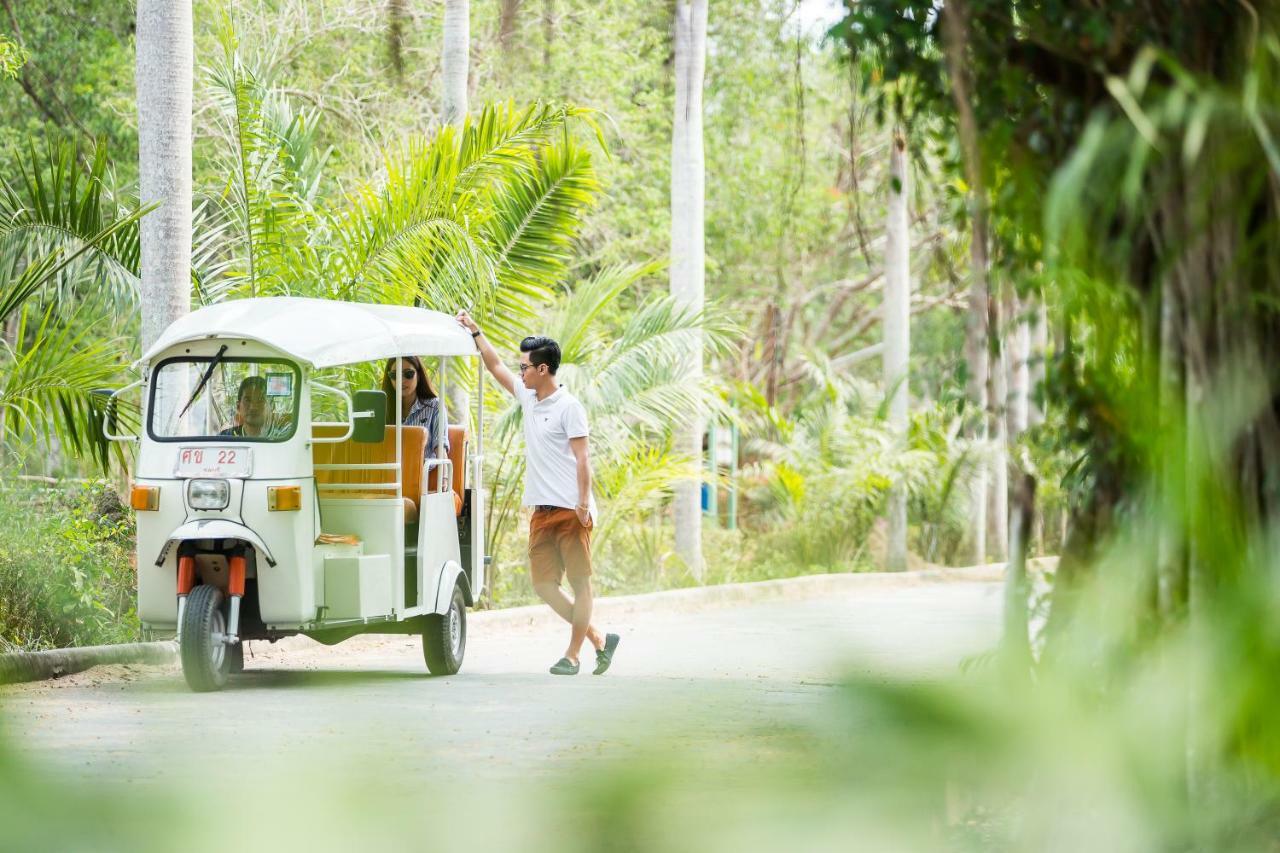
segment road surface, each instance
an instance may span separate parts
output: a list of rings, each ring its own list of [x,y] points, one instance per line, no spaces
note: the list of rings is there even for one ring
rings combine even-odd
[[[219,694],[192,694],[176,670],[112,667],[49,682],[0,688],[0,718],[7,742],[34,765],[86,779],[145,785],[243,779],[259,772],[360,768],[381,778],[518,782],[567,773],[600,757],[619,757],[660,740],[678,750],[800,724],[821,711],[841,678],[851,673],[915,679],[953,672],[963,657],[990,649],[999,632],[1000,585],[990,580],[923,581],[909,577],[860,577],[838,587],[797,584],[765,600],[702,601],[697,595],[601,601],[599,626],[623,636],[612,671],[594,678],[587,661],[577,677],[553,677],[545,671],[562,653],[568,627],[537,609],[471,615],[464,671],[451,679],[427,678],[417,637],[364,637],[329,649],[298,637],[275,645],[252,643],[247,672]]]

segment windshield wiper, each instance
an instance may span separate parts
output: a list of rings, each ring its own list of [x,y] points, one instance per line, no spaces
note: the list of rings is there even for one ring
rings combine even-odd
[[[205,387],[213,372],[221,360],[229,345],[223,344],[213,358],[200,380],[192,395],[178,416],[180,418],[184,416],[193,404]]]

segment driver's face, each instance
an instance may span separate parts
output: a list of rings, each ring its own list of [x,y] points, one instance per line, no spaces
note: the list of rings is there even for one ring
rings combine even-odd
[[[261,389],[254,388],[247,390],[241,397],[237,407],[237,412],[242,424],[252,427],[259,427],[264,423],[267,409],[265,392]]]

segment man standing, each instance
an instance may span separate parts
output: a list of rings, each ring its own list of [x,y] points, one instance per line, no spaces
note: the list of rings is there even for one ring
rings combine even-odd
[[[564,656],[549,671],[556,675],[573,675],[579,673],[579,654],[585,639],[596,648],[596,675],[602,674],[608,669],[620,638],[618,634],[601,635],[590,623],[593,601],[590,539],[597,513],[592,493],[586,410],[555,378],[562,357],[558,343],[547,337],[526,337],[520,344],[519,378],[503,364],[497,352],[465,310],[456,319],[475,338],[486,367],[500,385],[521,402],[527,458],[524,504],[535,508],[529,526],[529,556],[533,588],[540,598],[572,625],[570,642]],[[561,577],[566,575],[575,597],[568,600],[560,586]]]

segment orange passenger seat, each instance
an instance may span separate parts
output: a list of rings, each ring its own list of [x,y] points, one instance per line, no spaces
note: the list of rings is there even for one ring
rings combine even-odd
[[[359,443],[349,439],[336,443],[313,442],[313,464],[379,464],[394,463],[396,458],[396,435],[395,426],[385,426],[383,441],[376,443]],[[377,470],[316,470],[315,475],[317,484],[355,484],[355,489],[327,490],[323,494],[341,497],[394,497],[394,491],[383,489],[359,489],[359,484],[395,483],[395,473],[393,469]],[[417,506],[421,505],[423,461],[427,438],[427,428],[418,426],[405,426],[402,431],[402,494]],[[346,432],[346,427],[332,427],[315,425],[312,436],[324,437],[340,435]]]
[[[465,493],[466,473],[465,465],[467,457],[468,443],[468,431],[465,425],[449,425],[448,430],[449,451],[448,456],[452,463],[452,477],[451,486],[454,498],[455,514],[460,515],[463,507],[463,497]],[[437,472],[433,469],[428,476],[428,491],[435,490],[437,479]]]

